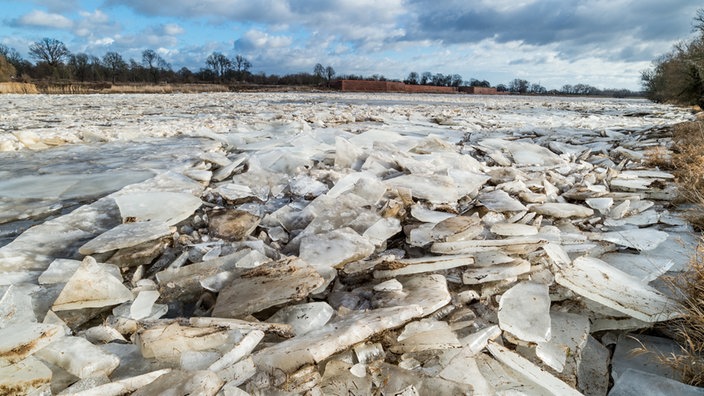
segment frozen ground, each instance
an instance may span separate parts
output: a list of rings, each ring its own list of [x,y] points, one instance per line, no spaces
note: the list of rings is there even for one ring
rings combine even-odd
[[[164,389],[181,389],[181,394],[270,394],[275,391],[338,395],[356,387],[361,393],[412,394],[441,389],[441,394],[520,392],[532,394],[606,393],[610,375],[620,393],[666,378],[680,392],[694,392],[663,367],[628,358],[629,332],[678,315],[660,276],[685,269],[697,239],[671,204],[674,188],[671,174],[644,166],[644,158],[653,150],[665,155],[670,143],[665,126],[691,118],[688,111],[638,100],[453,95],[253,93],[178,95],[4,95],[0,104],[0,326],[0,389],[77,394],[85,392],[155,394]],[[642,336],[637,342],[670,351],[670,340]]]

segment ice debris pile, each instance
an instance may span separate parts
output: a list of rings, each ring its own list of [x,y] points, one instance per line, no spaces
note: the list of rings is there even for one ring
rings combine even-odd
[[[660,113],[627,118],[625,112],[634,102],[613,103],[610,110],[594,102],[551,102],[535,122],[559,123],[550,111],[563,112],[572,105],[601,109],[586,115],[606,124],[625,124],[617,128],[554,127],[505,129],[485,124],[470,131],[461,123],[471,116],[455,103],[445,104],[443,123],[407,104],[372,106],[349,103],[347,114],[336,106],[311,106],[329,118],[277,124],[277,134],[264,127],[225,133],[198,131],[195,137],[68,146],[8,156],[0,197],[3,210],[0,255],[0,394],[120,395],[216,395],[283,394],[338,395],[576,394],[601,395],[619,395],[656,389],[672,394],[701,394],[647,354],[632,355],[639,345],[667,354],[678,352],[675,344],[666,338],[629,333],[678,316],[676,298],[661,276],[686,269],[697,239],[671,203],[675,193],[671,174],[643,166],[644,151],[670,143],[660,124],[686,118],[672,108],[655,107]],[[505,97],[506,126],[537,103]],[[22,175],[23,159],[45,164],[42,172]]]

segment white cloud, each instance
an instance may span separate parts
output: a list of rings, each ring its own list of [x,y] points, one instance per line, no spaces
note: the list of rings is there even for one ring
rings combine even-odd
[[[107,46],[111,45],[116,41],[112,38],[108,37],[99,39],[90,42],[89,45],[94,46]]]
[[[19,25],[39,27],[59,29],[70,29],[73,25],[73,21],[62,15],[53,13],[49,13],[39,10],[34,10],[20,17],[17,21]]]
[[[291,46],[293,42],[292,38],[288,36],[278,35],[271,35],[265,32],[255,29],[251,29],[245,33],[243,37],[235,41],[235,49],[239,51],[248,52],[260,50],[269,50],[282,48]]]
[[[96,9],[94,12],[80,11],[79,14],[82,18],[93,23],[98,24],[104,24],[109,22],[109,16],[100,10]]]
[[[161,31],[162,29],[163,34],[171,36],[179,35],[185,32],[185,30],[180,26],[178,24],[170,23],[171,24],[166,24],[161,26]]]

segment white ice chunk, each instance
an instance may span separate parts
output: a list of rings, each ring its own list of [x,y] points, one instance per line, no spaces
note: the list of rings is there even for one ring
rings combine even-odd
[[[516,259],[511,262],[486,266],[484,267],[471,267],[464,272],[462,277],[463,283],[471,285],[499,281],[506,279],[510,279],[522,274],[529,272],[531,268],[530,262],[526,260]]]
[[[655,249],[668,238],[668,233],[650,228],[638,228],[632,229],[600,233],[592,233],[592,239],[607,241],[619,245],[643,251],[647,251]]]
[[[633,369],[673,379],[678,381],[682,379],[682,373],[659,357],[672,357],[683,356],[683,349],[674,341],[666,338],[653,336],[632,334],[626,334],[619,336],[611,361],[611,376],[617,381],[626,370]]]
[[[236,201],[248,198],[252,198],[256,197],[256,195],[249,186],[238,184],[232,183],[228,183],[220,186],[214,189],[213,192],[220,195],[226,199],[232,201]]]
[[[380,219],[365,231],[362,236],[366,238],[376,246],[380,246],[392,236],[400,232],[402,229],[400,220],[394,217]]]
[[[37,391],[43,388],[51,382],[52,378],[52,371],[44,364],[40,360],[30,356],[30,357],[12,365],[4,367],[0,366],[0,390],[7,391],[7,395],[39,395],[52,394],[44,392],[38,393]]]
[[[547,285],[531,282],[522,282],[513,286],[502,295],[499,304],[498,318],[501,329],[510,333],[522,340],[530,342],[547,342],[551,337],[550,299]]]
[[[322,328],[312,331],[302,336],[296,337],[268,347],[257,352],[254,356],[254,361],[258,369],[273,373],[280,370],[286,373],[290,373],[307,364],[314,364],[320,362],[337,352],[342,351],[379,333],[391,328],[397,327],[416,317],[423,315],[423,309],[416,305],[382,308],[364,312],[356,312],[328,324]]]
[[[689,269],[692,256],[697,251],[697,247],[701,240],[701,236],[694,232],[669,232],[666,240],[658,245],[658,248],[640,254],[649,258],[663,260],[672,260],[673,264],[668,271],[685,271]]]
[[[637,319],[649,322],[655,322],[670,319],[679,316],[677,309],[677,303],[655,289],[643,284],[640,280],[629,275],[617,269],[598,259],[590,257],[579,257],[570,265],[566,265],[554,274],[556,282],[578,294]]]
[[[606,197],[608,198],[588,198],[584,201],[592,208],[604,214],[608,214],[613,204],[613,198]]]
[[[329,190],[327,185],[307,175],[298,175],[289,181],[289,187],[292,194],[303,197],[316,197],[325,193]]]
[[[506,192],[502,190],[495,190],[490,192],[481,192],[477,198],[479,202],[491,211],[502,212],[522,211],[527,209],[519,200],[512,197]]]
[[[578,363],[577,381],[579,390],[584,394],[599,395],[606,395],[609,385],[609,370],[611,351],[603,345],[592,336],[588,336],[587,342],[582,350],[582,353]]]
[[[29,323],[18,323],[0,329],[0,367],[10,365],[18,362],[55,341],[64,336],[64,332],[61,326],[45,324]]]
[[[398,344],[391,346],[391,351],[399,354],[404,353],[425,351],[426,350],[438,350],[456,348],[461,345],[455,333],[451,330],[450,326],[447,322],[429,319],[411,322],[404,327],[404,329],[397,338]]]
[[[601,256],[601,259],[616,268],[636,278],[640,279],[644,284],[654,280],[661,275],[668,271],[673,266],[674,261],[665,257],[655,257],[642,254],[614,253],[608,253]]]
[[[444,220],[455,216],[454,214],[450,213],[431,210],[427,209],[422,206],[418,204],[414,204],[411,208],[411,215],[419,221],[427,223],[438,223]]]
[[[692,386],[661,376],[632,369],[628,369],[616,380],[608,395],[613,396],[655,395],[700,396],[704,395],[704,388]]]
[[[27,325],[37,321],[33,309],[32,297],[24,293],[16,286],[11,285],[5,292],[0,300],[0,330],[14,324],[23,324]]]
[[[167,225],[171,226],[176,224],[192,215],[202,204],[200,198],[196,197],[189,193],[173,192],[145,192],[141,193],[136,193],[119,195],[114,198],[119,208],[123,220],[128,219],[135,222],[162,222]]]
[[[258,312],[266,308],[291,301],[301,300],[318,287],[323,284],[323,279],[314,268],[301,260],[294,257],[256,267],[246,272],[238,279],[227,286],[220,292],[213,310],[212,315],[218,317],[238,317]]]
[[[145,290],[139,292],[139,293],[132,303],[130,309],[130,313],[129,317],[137,320],[142,319],[148,316],[152,313],[152,309],[154,304],[159,297],[159,291],[153,291]]]
[[[145,358],[153,358],[164,361],[171,362],[176,362],[180,360],[181,353],[188,351],[201,351],[215,349],[228,341],[229,337],[229,333],[227,329],[208,327],[200,328],[181,326],[177,323],[173,323],[168,325],[157,326],[147,329],[141,331],[137,334],[135,342],[139,347],[142,354]]]
[[[400,176],[384,181],[388,186],[396,188],[405,188],[411,190],[413,197],[429,201],[434,204],[456,204],[460,197],[453,179],[448,176],[436,175],[423,175],[412,174]]]
[[[227,368],[238,362],[243,358],[251,353],[254,349],[264,337],[264,332],[257,330],[253,330],[248,333],[235,345],[219,359],[211,364],[207,369],[211,371],[218,372]]]
[[[294,305],[282,308],[266,320],[269,322],[276,323],[283,323],[291,325],[296,335],[302,335],[325,325],[332,317],[334,313],[334,309],[330,305],[325,302],[314,302],[310,303]]]
[[[94,308],[120,304],[133,298],[132,293],[117,279],[96,262],[92,257],[88,256],[83,261],[79,267],[69,280],[55,301],[52,308],[55,311],[71,310],[85,308]]]
[[[402,275],[406,275],[427,272],[437,271],[471,265],[475,262],[471,255],[445,255],[447,256],[427,257],[386,261],[377,266],[373,274],[374,278],[390,278]]]
[[[496,343],[490,342],[487,347],[490,353],[499,361],[509,367],[529,381],[553,395],[573,395],[577,396],[582,394],[554,376],[519,355]]]
[[[299,257],[316,268],[335,267],[341,266],[349,262],[363,259],[374,253],[374,245],[367,239],[361,236],[356,232],[350,228],[345,228],[322,234],[305,236],[301,240]]]
[[[107,252],[113,250],[125,248],[137,245],[141,243],[160,238],[171,234],[171,229],[167,224],[160,221],[152,221],[150,222],[143,222],[127,223],[121,224],[102,234],[88,242],[79,248],[79,253],[86,255]]]
[[[567,218],[574,217],[583,218],[592,216],[594,213],[593,209],[580,205],[565,203],[546,203],[542,204],[536,205],[530,207],[530,210],[539,214],[559,218]]]
[[[215,395],[222,386],[223,382],[216,374],[208,370],[194,371],[173,370],[160,376],[153,381],[131,394],[133,396],[141,396],[164,395]]]
[[[523,224],[513,223],[496,223],[491,226],[490,231],[496,235],[507,236],[529,236],[538,234],[538,229],[534,226],[527,225]]]
[[[558,372],[564,372],[565,367],[568,362],[568,357],[573,363],[572,368],[576,374],[577,365],[581,358],[581,353],[586,343],[590,328],[589,318],[575,314],[554,311],[550,313],[551,323],[551,338],[545,342],[538,342],[536,348],[536,355],[545,363],[554,369]]]
[[[374,292],[375,291],[399,291],[403,289],[402,285],[398,280],[394,279],[390,279],[390,280],[385,281],[378,284],[373,287]]]
[[[120,363],[120,359],[115,355],[108,353],[81,337],[63,337],[37,352],[36,356],[46,361],[62,368],[74,375],[80,378],[87,378],[92,376],[101,375],[109,376],[111,372],[117,368]]]

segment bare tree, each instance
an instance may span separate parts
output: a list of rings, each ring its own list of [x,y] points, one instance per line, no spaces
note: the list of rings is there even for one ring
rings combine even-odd
[[[336,73],[333,67],[329,65],[325,68],[325,77],[329,85],[330,82],[334,77]]]
[[[64,43],[58,40],[50,38],[44,38],[39,41],[35,42],[29,46],[29,55],[39,61],[43,61],[53,67],[59,66],[70,53]]]
[[[225,75],[232,67],[232,61],[221,53],[217,52],[213,52],[206,60],[206,66],[213,71],[214,74],[217,79],[222,79]]]
[[[431,72],[430,72],[427,71],[422,73],[420,81],[420,84],[423,85],[429,84],[432,80],[432,76],[433,77]]]
[[[420,77],[419,76],[417,72],[411,72],[404,81],[404,83],[411,85],[415,85],[419,84]]]
[[[84,53],[79,53],[71,56],[70,55],[68,64],[73,74],[80,82],[84,82],[90,71],[89,56]]]
[[[127,67],[127,65],[120,54],[116,52],[107,52],[103,57],[102,61],[106,68],[110,70],[113,85],[115,83],[116,75]]]
[[[147,49],[142,52],[142,63],[148,70],[156,85],[159,81],[160,71],[164,69],[169,69],[170,65],[160,56],[152,49]]]
[[[239,54],[235,56],[233,64],[236,71],[241,72],[247,72],[252,66],[252,65],[246,58]]]
[[[244,80],[245,75],[247,74],[252,65],[244,56],[237,54],[232,62],[236,73],[238,80]]]
[[[320,80],[322,80],[324,78],[325,74],[325,68],[322,64],[318,63],[314,66],[313,72],[314,76]]]

